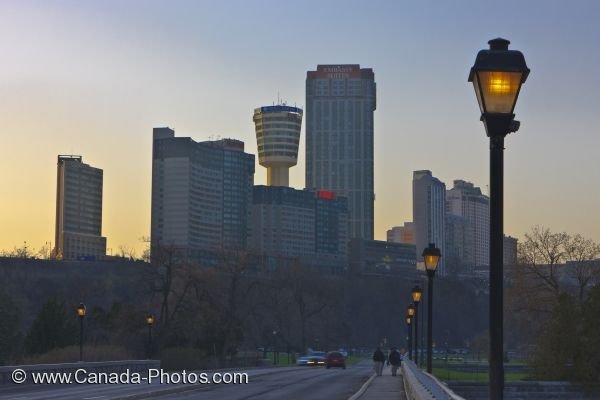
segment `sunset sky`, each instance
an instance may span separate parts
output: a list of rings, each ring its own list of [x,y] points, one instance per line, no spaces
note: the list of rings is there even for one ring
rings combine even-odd
[[[489,150],[472,85],[466,81],[477,51],[487,47],[487,40],[500,36],[511,40],[510,48],[522,51],[531,70],[515,109],[522,129],[507,138],[505,157],[505,233],[521,238],[534,224],[583,235],[600,242],[600,135],[597,128],[600,109],[600,2],[594,1],[324,1],[44,1],[0,0],[0,225],[0,250],[26,244],[37,249],[54,238],[57,154],[82,154],[83,161],[104,170],[103,234],[115,253],[121,244],[142,251],[141,237],[150,235],[151,128],[168,125],[179,135],[205,141],[216,136],[243,139],[247,152],[256,154],[252,109],[275,102],[279,97],[304,108],[306,71],[315,69],[318,64],[351,63],[374,69],[378,92],[375,116],[375,237],[383,240],[388,228],[412,220],[412,170],[429,169],[450,188],[454,179],[468,180],[487,191]],[[303,129],[298,165],[291,170],[291,186],[304,188],[304,133]],[[266,183],[266,170],[257,164],[255,184]]]

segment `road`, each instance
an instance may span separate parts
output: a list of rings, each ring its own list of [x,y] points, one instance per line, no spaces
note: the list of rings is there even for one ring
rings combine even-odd
[[[133,385],[90,385],[4,385],[0,386],[0,399],[5,400],[97,400],[142,399],[149,398],[163,400],[217,399],[222,400],[268,400],[272,399],[299,400],[331,400],[346,400],[357,391],[373,372],[370,362],[360,362],[345,369],[326,369],[322,367],[287,367],[263,369],[251,369],[236,372],[248,372],[250,382],[243,384],[172,385],[147,384]]]

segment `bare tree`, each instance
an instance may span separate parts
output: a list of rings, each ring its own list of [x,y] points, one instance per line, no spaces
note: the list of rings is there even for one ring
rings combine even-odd
[[[546,291],[548,295],[554,298],[558,297],[561,291],[560,282],[560,274],[558,270],[566,259],[567,254],[565,248],[571,237],[566,233],[553,233],[547,228],[535,226],[530,233],[526,233],[524,242],[519,245],[518,253],[519,265],[525,268],[528,272],[536,277],[535,285],[532,289],[539,291]]]
[[[118,250],[117,256],[125,258],[132,260],[136,259],[136,250],[131,247],[124,245],[119,245]]]
[[[19,247],[15,246],[13,250],[12,251],[8,251],[4,250],[0,254],[1,255],[5,257],[20,258],[30,258],[34,256],[35,252],[35,250],[27,246],[27,241],[23,241],[23,246]]]
[[[150,236],[141,236],[140,241],[144,243],[145,247],[142,253],[141,257],[144,262],[150,263],[151,261],[151,240]]]
[[[568,273],[576,280],[578,288],[578,296],[579,304],[582,305],[584,300],[585,291],[589,289],[596,283],[600,277],[600,261],[596,259],[600,253],[600,245],[589,239],[585,238],[578,233],[565,243],[565,250],[568,262]]]

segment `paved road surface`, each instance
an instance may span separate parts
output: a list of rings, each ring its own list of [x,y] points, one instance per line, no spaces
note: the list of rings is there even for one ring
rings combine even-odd
[[[152,393],[152,398],[161,400],[188,399],[249,400],[253,399],[316,400],[345,400],[358,390],[372,373],[371,362],[362,362],[345,369],[327,369],[320,367],[289,367],[262,369],[250,369],[242,372],[249,373],[249,384],[233,385],[161,385],[157,384],[119,385],[0,385],[0,400],[111,400],[131,398],[139,399],[150,398],[149,394]],[[157,396],[157,390],[168,390],[165,394]],[[193,391],[180,391],[194,389]]]
[[[359,389],[362,385],[373,373],[371,363],[365,362],[349,366],[346,370],[340,369],[331,369],[304,367],[299,367],[295,372],[285,372],[261,376],[254,378],[250,377],[250,383],[246,385],[233,385],[209,386],[200,391],[176,394],[158,397],[161,400],[206,400],[210,399],[229,400],[301,400],[346,400]]]

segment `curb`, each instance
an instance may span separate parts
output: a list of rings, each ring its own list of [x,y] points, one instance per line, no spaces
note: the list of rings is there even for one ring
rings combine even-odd
[[[356,400],[362,396],[367,389],[368,387],[376,376],[376,374],[373,374],[362,386],[356,393],[351,396],[348,400]]]

